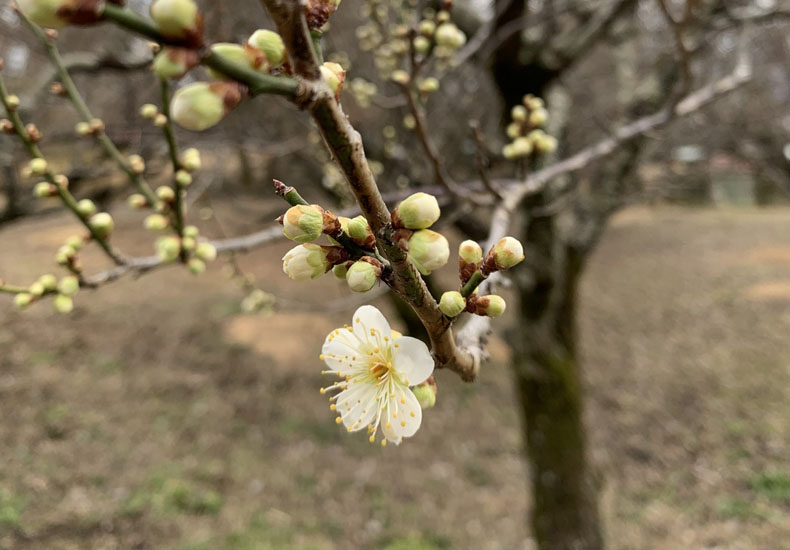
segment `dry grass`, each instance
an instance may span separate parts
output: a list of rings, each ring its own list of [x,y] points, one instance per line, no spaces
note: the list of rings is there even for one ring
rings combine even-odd
[[[300,287],[281,276],[276,260],[287,245],[279,244],[244,259],[245,265],[281,297],[288,311],[268,318],[238,314],[239,295],[216,268],[198,280],[172,269],[81,296],[75,314],[66,320],[39,306],[23,314],[0,308],[0,549],[102,549],[242,550],[285,549],[528,549],[526,478],[508,369],[501,362],[489,365],[478,384],[468,386],[441,372],[440,397],[417,436],[400,447],[382,449],[338,428],[318,388],[321,383],[317,353],[326,331],[349,318],[353,300],[344,311],[308,315],[309,304],[317,297],[347,299],[334,280]],[[790,369],[790,317],[785,280],[790,282],[790,212],[630,211],[616,220],[593,259],[583,287],[582,328],[592,447],[604,481],[604,506],[612,549],[725,548],[751,550],[779,547],[790,538]],[[0,273],[16,282],[34,277],[65,233],[62,219],[39,225],[21,225],[1,233]]]

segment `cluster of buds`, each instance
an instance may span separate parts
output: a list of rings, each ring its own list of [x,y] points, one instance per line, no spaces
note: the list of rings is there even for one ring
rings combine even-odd
[[[462,242],[459,248],[459,276],[461,284],[461,291],[449,291],[444,293],[440,300],[439,306],[442,312],[449,317],[453,318],[465,311],[482,316],[496,317],[504,313],[506,306],[505,300],[501,297],[496,295],[479,296],[476,290],[478,285],[492,273],[513,268],[524,260],[524,252],[521,243],[513,237],[504,237],[494,245],[484,257],[482,248],[477,242],[470,240]]]
[[[502,154],[506,159],[511,160],[526,158],[535,153],[553,153],[557,147],[557,139],[547,134],[542,128],[548,120],[548,113],[541,98],[528,94],[523,97],[523,104],[514,106],[511,111],[511,121],[506,130],[507,135],[512,141],[503,147]]]
[[[52,304],[55,311],[64,314],[70,313],[73,309],[73,297],[79,291],[80,285],[78,277],[70,275],[58,280],[55,275],[49,274],[44,274],[27,288],[27,292],[21,292],[15,295],[15,305],[20,309],[25,309],[34,303],[46,296],[53,296]]]
[[[450,257],[449,243],[446,238],[438,232],[428,229],[440,219],[441,211],[437,200],[434,196],[421,192],[409,196],[398,205],[392,212],[392,224],[398,231],[399,243],[408,251],[408,257],[417,270],[424,275],[428,275],[435,270],[445,266]]]
[[[186,225],[183,230],[183,236],[171,235],[164,235],[157,238],[155,242],[155,250],[158,257],[163,263],[170,263],[180,260],[184,262],[190,272],[195,275],[202,274],[206,269],[206,264],[214,261],[217,256],[217,251],[214,245],[207,241],[200,239],[199,229],[193,225]],[[149,230],[155,232],[163,232],[169,225],[168,218],[160,214],[152,214],[145,219],[145,227]]]

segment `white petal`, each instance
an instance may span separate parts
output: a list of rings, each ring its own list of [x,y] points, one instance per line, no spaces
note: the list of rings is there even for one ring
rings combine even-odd
[[[382,418],[382,431],[387,439],[398,445],[403,437],[411,437],[420,427],[422,416],[422,410],[416,397],[410,389],[402,386],[397,386],[394,391],[395,396],[388,401],[388,407],[385,413],[387,416],[386,421]]]
[[[426,344],[418,339],[410,337],[401,337],[396,340],[393,351],[393,357],[394,367],[397,373],[403,382],[410,386],[414,386],[423,382],[431,375],[434,369],[434,360]]]
[[[390,337],[391,329],[389,324],[381,312],[375,307],[368,305],[364,305],[357,309],[353,317],[353,326],[355,335],[361,340],[363,340],[375,347],[380,346],[384,336]]]
[[[334,371],[346,376],[351,375],[358,371],[361,367],[365,367],[369,364],[368,356],[362,354],[356,349],[336,339],[331,342],[326,342],[322,349],[322,356],[325,363]]]
[[[340,413],[344,425],[352,431],[357,431],[367,426],[374,417],[377,412],[376,387],[371,384],[358,383],[356,384],[351,384],[349,388],[343,391],[337,395],[336,404],[336,411]]]

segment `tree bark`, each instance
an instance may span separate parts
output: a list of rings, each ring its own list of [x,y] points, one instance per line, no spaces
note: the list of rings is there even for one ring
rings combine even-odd
[[[519,400],[526,454],[529,465],[532,497],[531,520],[534,536],[541,550],[598,550],[604,547],[599,518],[596,483],[588,462],[583,414],[583,394],[576,348],[576,327],[577,289],[587,251],[559,242],[553,218],[540,218],[529,221],[524,240],[531,244],[533,279],[517,279],[521,324],[514,333],[513,375]]]

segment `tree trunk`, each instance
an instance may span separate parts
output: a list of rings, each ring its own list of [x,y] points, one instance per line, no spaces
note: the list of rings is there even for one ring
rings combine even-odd
[[[533,533],[541,550],[597,550],[603,548],[597,500],[597,489],[587,458],[583,412],[582,386],[576,350],[576,319],[577,287],[587,252],[558,241],[553,218],[544,218],[530,221],[525,240],[533,247],[533,280],[517,280],[521,324],[514,335],[513,371],[521,409],[523,435],[529,467],[533,500],[531,515]]]

